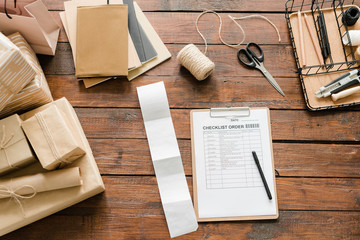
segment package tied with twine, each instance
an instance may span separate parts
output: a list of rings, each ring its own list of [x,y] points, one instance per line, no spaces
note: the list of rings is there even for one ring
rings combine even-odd
[[[56,106],[52,106],[42,111],[37,113],[32,117],[22,123],[22,127],[34,150],[43,168],[49,170],[53,170],[57,168],[61,168],[71,163],[86,153],[80,146],[80,143],[76,142],[74,137],[67,124]]]
[[[16,204],[20,213],[26,218],[26,209],[25,211],[26,200],[30,201],[29,200],[33,198],[38,194],[44,192],[62,189],[72,187],[76,187],[82,185],[82,182],[79,167],[71,168],[47,172],[48,173],[40,173],[18,177],[12,178],[0,179],[0,199],[12,198],[13,202],[8,202],[5,204]]]
[[[34,78],[36,73],[32,66],[27,62],[25,57],[17,46],[13,43],[5,36],[0,32],[0,112],[15,95],[19,92]]]
[[[34,162],[36,160],[33,155],[24,133],[21,128],[21,120],[17,114],[11,116],[4,119],[0,120],[0,174],[4,174],[22,167]]]
[[[82,149],[87,153],[81,157],[70,165],[66,166],[63,170],[74,167],[79,167],[81,174],[82,185],[75,187],[62,188],[57,190],[40,192],[36,188],[37,192],[34,197],[25,199],[19,199],[22,205],[23,211],[17,202],[14,198],[10,199],[8,198],[0,199],[0,236],[4,235],[8,233],[73,205],[104,191],[104,185],[90,147],[75,111],[66,99],[62,98],[33,110],[19,116],[24,121],[34,116],[36,113],[41,112],[50,107],[55,106],[57,107],[62,117],[67,123],[77,142],[79,142]],[[38,161],[33,164],[8,174],[5,178],[14,179],[21,176],[26,176],[46,172]],[[41,181],[42,184],[48,184],[47,178],[43,178]],[[67,181],[65,176],[56,181]],[[53,172],[57,172],[61,170],[54,170]],[[16,190],[14,185],[12,191]]]
[[[27,42],[20,33],[16,33],[6,36],[18,47],[25,58],[27,62],[35,71],[35,75],[27,85],[11,99],[11,101],[7,103],[6,107],[0,111],[0,117],[5,117],[17,112],[32,109],[53,101],[53,99],[49,87],[42,69],[38,61],[37,57],[35,53]]]

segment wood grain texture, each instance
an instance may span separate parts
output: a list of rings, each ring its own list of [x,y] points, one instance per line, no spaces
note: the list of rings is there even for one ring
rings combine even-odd
[[[161,215],[151,214],[152,210],[147,210],[134,208],[130,210],[113,209],[113,212],[101,212],[99,206],[90,209],[80,204],[79,207],[72,207],[53,216],[44,219],[25,227],[20,231],[10,233],[1,239],[5,240],[23,239],[25,235],[27,240],[35,240],[92,239],[123,240],[144,239],[157,240],[170,239],[167,228],[165,224],[165,218]],[[205,223],[200,223],[197,231],[177,238],[183,240],[205,239],[216,240],[241,239],[297,239],[301,240],[306,239],[318,239],[322,240],[335,239],[358,239],[360,234],[358,226],[360,219],[359,212],[315,211],[280,211],[280,216],[278,220],[270,221],[223,222]],[[106,201],[105,198],[95,197],[97,200],[90,200],[98,203]],[[77,211],[81,213],[76,215],[69,211]]]
[[[294,111],[280,110],[271,110],[270,113],[273,140],[310,141],[351,141],[358,142],[360,139],[360,111],[340,111],[312,112],[301,110]],[[140,109],[104,108],[76,108],[77,112],[87,137],[92,138],[146,138],[145,131],[141,114]],[[190,109],[172,109],[171,112],[177,137],[181,139],[190,139]],[[173,99],[169,97],[169,103]]]
[[[246,68],[240,64],[237,58],[237,50],[223,45],[213,45],[209,47],[207,56],[216,64],[215,69],[210,78],[206,81],[211,80],[212,77],[220,77],[229,76],[239,78],[243,76],[262,76],[262,72],[252,69]],[[267,70],[275,77],[297,77],[296,72],[296,67],[291,46],[289,45],[263,45],[262,48],[264,52],[265,60],[264,64]],[[69,43],[58,43],[55,56],[51,56],[39,55],[39,60],[46,75],[51,75],[57,74],[66,75],[74,75],[75,71],[72,56],[71,48]],[[186,76],[191,74],[186,69],[180,66],[176,59],[177,53],[186,45],[180,44],[168,44],[167,46],[173,57],[155,68],[145,73],[145,75],[158,76]],[[281,87],[281,83],[279,80],[279,84]]]
[[[299,177],[303,176],[312,177],[339,177],[344,178],[359,177],[360,169],[359,159],[360,145],[321,144],[281,143],[273,142],[275,168],[282,177]],[[97,163],[102,174],[133,175],[154,175],[154,172],[147,140],[145,139],[90,139],[90,143]],[[178,140],[181,154],[186,175],[192,175],[191,154],[191,144],[190,140]]]
[[[7,235],[2,239],[20,239],[26,235],[28,240],[57,239],[169,239],[168,232],[155,179],[154,177],[132,177],[104,177],[106,188],[106,192],[26,227],[19,231]],[[353,204],[354,198],[359,196],[359,190],[343,194],[343,184],[349,184],[353,186],[359,182],[350,183],[346,180],[334,183],[327,179],[315,180],[313,186],[309,183],[302,187],[301,179],[282,179],[277,181],[279,197],[280,216],[278,220],[210,223],[199,223],[199,228],[196,232],[177,238],[181,239],[240,239],[246,238],[267,239],[302,239],[357,238],[360,233],[358,226],[360,222],[360,215],[358,211],[347,212],[339,211],[305,211],[283,210],[303,202],[302,209],[311,209],[318,208],[322,209],[324,204],[335,207],[333,209],[352,208],[359,209],[359,205]],[[318,191],[318,194],[313,195],[313,191]],[[295,188],[294,194],[290,189]],[[188,178],[189,185],[192,179]]]
[[[199,13],[179,12],[146,12],[145,14],[164,43],[175,44],[173,43],[182,44],[192,43],[197,44],[204,44],[203,40],[197,32],[195,26],[195,21]],[[255,42],[262,44],[290,44],[289,35],[286,23],[282,14],[261,14],[265,17],[272,21],[278,29],[281,37],[281,41],[280,43],[276,31],[266,20],[251,18],[252,19],[237,20],[244,30],[246,35],[244,43],[251,42]],[[223,22],[221,34],[225,42],[232,44],[237,44],[243,39],[243,35],[240,29],[228,16],[241,17],[252,15],[248,13],[241,13],[231,12],[229,13],[220,13]],[[201,17],[198,23],[199,28],[201,32],[206,38],[208,44],[222,44],[218,36],[219,20],[217,16],[213,14],[206,14]],[[59,11],[53,11],[52,14],[61,27],[59,42],[69,42],[59,17]],[[266,38],[260,38],[258,37],[265,32],[268,33]],[[183,29],[180,31],[177,29]]]
[[[191,76],[178,76],[174,77],[162,76],[140,76],[136,80],[129,82],[125,79],[121,79],[111,80],[88,89],[85,88],[82,82],[77,81],[75,76],[64,75],[48,75],[47,79],[54,98],[57,99],[65,96],[75,107],[139,107],[136,87],[161,81],[165,82],[168,97],[171,101],[170,103],[172,108],[202,108],[232,106],[249,106],[267,107],[279,109],[304,109],[306,108],[298,78],[278,78],[277,80],[286,94],[286,97],[281,96],[268,82],[264,77],[211,77],[210,79],[200,82]]]
[[[284,15],[286,1],[265,0],[247,1],[243,0],[225,1],[212,0],[202,1],[178,0],[136,0],[172,54],[172,58],[130,83],[124,78],[109,81],[89,89],[85,89],[82,82],[78,82],[74,76],[74,65],[70,46],[58,13],[64,9],[64,0],[43,0],[61,29],[55,56],[38,56],[55,99],[66,97],[73,104],[88,138],[106,186],[106,192],[0,238],[4,239],[51,240],[75,239],[79,240],[170,239],[155,177],[136,91],[136,87],[164,80],[166,88],[184,167],[190,190],[192,195],[192,174],[189,114],[191,109],[237,106],[270,107],[275,167],[281,175],[276,178],[280,212],[279,220],[258,221],[200,223],[198,231],[176,238],[189,240],[198,239],[218,240],[241,239],[360,239],[360,166],[359,162],[360,144],[360,108],[335,111],[307,112],[297,71]],[[218,36],[218,18],[212,14],[205,15],[199,22],[199,27],[209,43],[208,56],[216,65],[214,73],[206,81],[198,82],[176,60],[177,53],[188,43],[195,43],[200,50],[204,49],[203,41],[196,31],[194,22],[199,13],[206,9],[218,10],[223,20],[222,37],[232,45],[242,39],[242,34],[227,15],[242,16],[259,13],[269,18],[278,27],[282,40],[279,44],[275,30],[264,20],[247,19],[238,21],[247,33],[245,43],[252,41],[261,44],[265,55],[265,67],[274,77],[286,94],[284,98],[274,90],[259,71],[248,69],[239,64],[235,49],[222,45]]]

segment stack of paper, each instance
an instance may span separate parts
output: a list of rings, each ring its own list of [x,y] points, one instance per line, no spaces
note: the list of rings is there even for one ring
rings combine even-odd
[[[113,0],[108,5],[106,0],[94,0],[90,2],[85,0],[76,0],[64,2],[65,10],[66,11],[59,13],[71,46],[76,70],[76,75],[79,80],[83,80],[85,87],[90,87],[117,76],[127,76],[129,81],[147,71],[171,57],[170,53],[150,23],[137,4],[131,0]],[[102,21],[99,19],[106,19]]]

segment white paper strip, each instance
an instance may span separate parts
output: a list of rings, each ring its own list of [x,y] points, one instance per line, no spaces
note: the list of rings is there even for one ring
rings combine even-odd
[[[138,95],[140,103],[150,150],[158,185],[164,211],[171,238],[192,232],[197,230],[198,226],[196,217],[185,176],[179,149],[171,116],[167,97],[163,81],[137,88]]]

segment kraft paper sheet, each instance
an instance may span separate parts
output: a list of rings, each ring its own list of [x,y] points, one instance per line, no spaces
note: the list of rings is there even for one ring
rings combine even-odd
[[[128,72],[128,28],[127,5],[102,5],[100,6],[78,7],[77,12],[76,52],[75,71],[76,77],[98,77],[121,76],[127,76]]]

